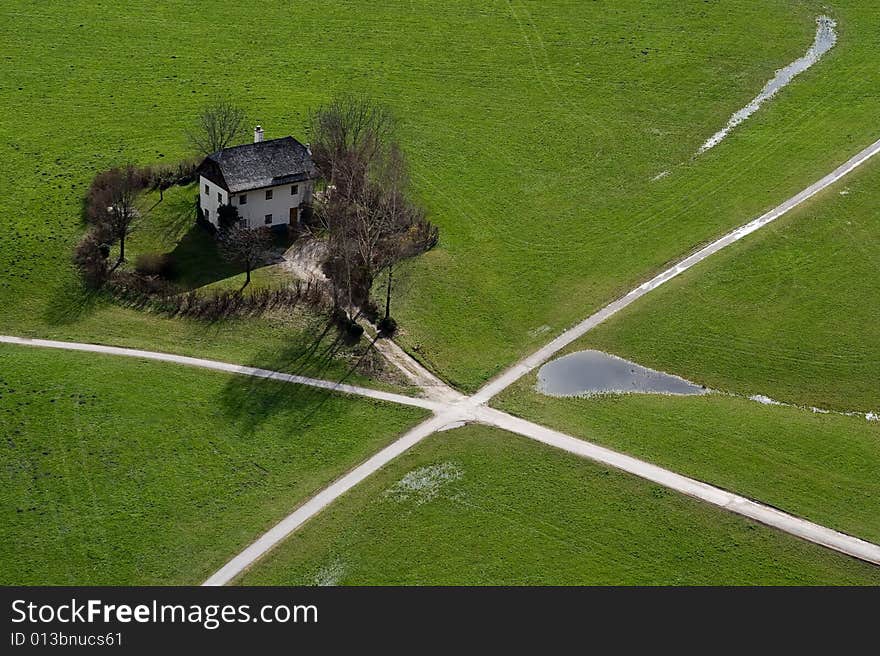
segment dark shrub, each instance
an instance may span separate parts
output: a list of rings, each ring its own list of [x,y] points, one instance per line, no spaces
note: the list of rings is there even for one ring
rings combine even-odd
[[[196,181],[198,174],[198,168],[201,162],[199,159],[187,159],[178,163],[176,169],[176,177],[175,184],[180,185],[185,185]]]
[[[383,317],[378,323],[378,329],[383,336],[390,337],[396,333],[397,329],[397,321],[391,317]]]
[[[375,323],[378,318],[379,314],[379,310],[375,302],[371,300],[367,300],[362,306],[361,311],[364,317],[371,323]]]
[[[407,236],[409,244],[407,255],[411,256],[420,254],[428,251],[434,248],[439,242],[439,229],[427,220],[421,220],[411,227]]]
[[[157,277],[146,277],[125,271],[117,271],[108,283],[108,287],[116,298],[132,306],[144,308],[148,307],[152,299],[171,296],[178,291],[174,285]]]
[[[330,319],[337,327],[341,329],[345,329],[348,324],[350,320],[347,313],[343,309],[339,307],[334,307],[330,314]]]
[[[231,204],[223,204],[218,207],[217,213],[219,226],[222,231],[237,224],[241,218],[240,214],[236,206]]]
[[[109,274],[107,259],[110,251],[109,247],[99,239],[98,235],[90,231],[83,238],[76,247],[74,254],[74,262],[87,284],[92,287],[99,287],[105,282]]]
[[[343,341],[347,344],[352,345],[356,344],[360,339],[364,332],[363,327],[354,320],[348,319],[345,325],[341,329]]]
[[[166,279],[170,279],[174,277],[176,273],[176,263],[173,256],[169,253],[145,253],[140,255],[136,259],[136,270],[140,275],[147,276],[157,276]]]
[[[315,219],[315,215],[314,210],[311,204],[301,205],[300,216],[300,222],[303,227],[317,225]]]
[[[152,190],[160,192],[160,200],[164,199],[164,191],[176,184],[177,176],[174,167],[167,165],[157,166],[151,168],[149,186]]]
[[[344,336],[346,341],[352,343],[357,341],[362,335],[364,331],[363,327],[353,320],[349,316],[343,309],[336,307],[330,312],[330,320]]]

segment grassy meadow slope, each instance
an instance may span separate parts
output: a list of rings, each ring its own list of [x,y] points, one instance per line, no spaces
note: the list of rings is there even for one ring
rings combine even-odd
[[[867,540],[880,543],[880,425],[858,417],[817,414],[796,408],[767,406],[744,399],[717,395],[697,397],[674,397],[654,395],[628,395],[591,398],[549,398],[533,390],[534,377],[526,378],[495,402],[511,413],[635,456]]]
[[[758,234],[752,235],[636,303],[574,344],[569,351],[587,347],[611,351],[645,365],[674,373],[712,387],[747,395],[762,394],[781,401],[845,411],[880,411],[880,196],[880,159]]]
[[[240,580],[249,585],[378,584],[696,584],[880,584],[880,570],[637,479],[509,434],[479,425],[431,437],[357,488],[296,533]]]
[[[197,584],[313,492],[370,455],[423,416],[419,410],[339,396],[295,386],[160,363],[0,345],[0,462],[0,583],[6,585]]]
[[[761,32],[775,25],[772,6],[764,3],[664,3],[665,9],[624,17],[628,3],[580,4],[588,16],[534,9],[525,19],[522,47],[530,44],[537,63],[532,70],[533,94],[511,93],[496,125],[467,143],[459,168],[469,161],[484,161],[467,185],[476,201],[447,191],[431,205],[444,228],[446,250],[434,253],[420,263],[430,274],[420,276],[405,308],[404,325],[411,329],[406,343],[456,382],[469,389],[514,360],[697,245],[753,217],[789,197],[880,136],[877,53],[880,42],[880,14],[870,2],[833,3],[840,38],[835,48],[712,151],[691,159],[698,146],[759,91],[774,69],[802,54],[813,37],[812,4],[796,3],[774,37]],[[447,226],[447,216],[462,214],[458,222]],[[656,182],[651,179],[666,170],[671,173]],[[548,99],[571,108],[546,106]],[[695,18],[705,7],[709,18]]]
[[[441,230],[442,247],[415,262],[398,307],[405,345],[452,382],[469,389],[673,257],[788,196],[873,139],[880,112],[874,56],[880,37],[878,12],[865,0],[845,0],[826,10],[817,2],[797,0],[733,3],[616,1],[396,2],[279,3],[257,7],[229,2],[212,2],[209,10],[181,2],[20,2],[0,8],[0,35],[7,47],[0,64],[0,218],[0,267],[8,273],[0,285],[0,331],[207,352],[246,360],[284,341],[287,325],[251,322],[221,328],[209,339],[201,339],[202,327],[107,306],[80,294],[68,259],[80,231],[80,200],[93,171],[130,159],[138,163],[175,160],[185,154],[182,131],[201,104],[227,94],[266,127],[268,136],[293,133],[306,139],[307,110],[339,91],[367,92],[391,105],[405,123],[404,137],[418,191]],[[803,54],[813,37],[815,16],[829,10],[839,20],[839,46],[714,150],[694,160],[696,148],[759,90],[775,69]]]

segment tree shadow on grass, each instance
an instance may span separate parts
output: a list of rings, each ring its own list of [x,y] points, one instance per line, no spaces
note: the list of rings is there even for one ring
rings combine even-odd
[[[76,277],[71,277],[66,279],[54,289],[43,313],[43,319],[49,326],[57,326],[70,325],[92,314],[97,308],[103,298],[101,291],[92,289]]]
[[[175,262],[176,274],[173,280],[187,291],[201,287],[244,273],[244,269],[241,265],[226,260],[220,253],[217,238],[204,228],[194,225],[179,240],[170,254]],[[268,266],[278,263],[283,259],[280,255],[295,241],[295,237],[281,231],[273,232],[272,241],[272,253],[263,266]]]
[[[89,199],[87,195],[82,195],[79,200],[79,223],[81,228],[85,228],[92,224],[89,219]]]
[[[244,272],[242,267],[225,259],[221,256],[216,238],[205,229],[194,224],[177,243],[174,249],[170,253],[175,264],[176,274],[173,279],[186,290],[190,290],[234,276]]]
[[[88,286],[77,274],[67,275],[62,273],[63,279],[52,291],[43,311],[42,318],[49,326],[56,326],[69,325],[92,314],[98,306],[102,296],[101,292]],[[83,195],[79,200],[79,224],[82,229],[87,229],[91,224],[88,217],[88,208],[89,204],[87,196]],[[68,252],[68,257],[74,253],[72,249]]]
[[[166,194],[164,200],[156,202],[144,212],[144,220],[149,222],[151,232],[162,241],[169,243],[177,241],[195,225],[196,217],[196,201],[197,195],[194,191],[192,194]]]
[[[306,426],[328,401],[338,395],[329,390],[251,376],[232,376],[219,395],[219,406],[227,417],[239,426],[243,434],[251,435],[266,421],[281,411],[297,410],[299,415],[298,424],[289,426],[293,435],[300,426]],[[294,339],[281,350],[263,351],[253,358],[250,366],[342,383],[347,381],[357,368],[360,360],[342,369],[338,357],[348,346],[331,322],[327,322],[310,334],[303,333],[300,338]]]

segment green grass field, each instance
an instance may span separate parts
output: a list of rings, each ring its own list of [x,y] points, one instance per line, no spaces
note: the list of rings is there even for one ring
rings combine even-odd
[[[782,401],[837,410],[880,411],[880,249],[876,248],[880,240],[880,162],[875,162],[785,218],[705,262],[635,304],[570,347],[570,351],[588,347],[613,352],[651,367],[672,372],[712,387],[747,395],[763,394]]]
[[[267,585],[361,584],[821,584],[880,584],[880,570],[639,480],[494,429],[474,426],[432,437],[364,483],[295,534],[243,577],[240,583]]]
[[[780,203],[879,137],[880,11],[869,0],[728,2],[641,0],[475,0],[287,3],[253,6],[219,0],[206,9],[178,0],[148,3],[21,0],[0,8],[0,181],[0,333],[111,344],[207,357],[339,380],[365,381],[354,369],[364,347],[344,348],[324,321],[305,310],[211,323],[164,317],[123,307],[81,287],[71,264],[71,250],[83,233],[82,200],[93,174],[114,165],[168,163],[190,156],[183,133],[203,106],[221,96],[242,105],[270,138],[291,134],[307,142],[308,111],[341,92],[368,93],[398,114],[416,192],[441,232],[441,245],[407,265],[394,304],[402,345],[447,380],[467,392],[696,246]],[[7,422],[1,563],[12,583],[195,583],[302,498],[415,421],[419,413],[280,387],[163,365],[0,347],[0,422]],[[334,579],[349,583],[875,583],[879,571],[644,483],[488,429],[470,428],[433,438],[312,522],[245,581],[281,583]],[[805,207],[685,275],[590,335],[590,343],[723,389],[839,409],[878,410],[877,164]],[[554,400],[536,396],[524,381],[500,401],[509,409],[877,541],[877,425],[723,398]],[[178,187],[147,215],[130,241],[131,254],[174,251],[186,287],[238,288],[243,274],[219,260],[213,242],[189,227],[192,190]],[[699,146],[760,91],[773,72],[805,53],[821,13],[837,19],[837,46],[713,150],[694,158]],[[465,472],[432,502],[406,507],[382,495],[408,471],[445,461]],[[256,272],[254,287],[278,283],[277,267]]]
[[[197,584],[311,494],[383,446],[423,415],[418,410],[339,396],[295,386],[160,363],[0,345],[0,433],[3,437],[0,487],[0,583],[7,585]]]
[[[715,150],[693,160],[696,148],[756,93],[777,68],[802,55],[812,39],[820,2],[776,0],[755,4],[627,0],[611,3],[452,0],[443,3],[399,2],[284,5],[254,8],[218,1],[205,13],[184,2],[136,4],[20,2],[1,9],[0,33],[8,54],[0,63],[0,176],[6,183],[0,202],[0,220],[11,227],[0,241],[0,267],[8,273],[0,285],[0,331],[161,347],[199,331],[126,310],[91,303],[79,293],[69,262],[70,249],[80,233],[80,200],[94,171],[131,159],[140,164],[174,160],[186,154],[182,132],[200,106],[218,95],[231,93],[272,136],[291,133],[306,139],[307,111],[339,91],[367,92],[392,106],[405,124],[403,135],[418,191],[441,230],[442,247],[418,260],[397,307],[405,345],[451,381],[468,390],[672,258],[795,192],[874,138],[880,111],[872,92],[880,74],[874,64],[880,18],[866,0],[835,3],[839,46]],[[272,330],[249,324],[214,341],[229,358],[246,358],[250,334]]]
[[[880,464],[880,424],[855,417],[816,414],[796,408],[765,406],[748,400],[715,395],[700,397],[672,397],[653,395],[623,395],[587,399],[546,397],[532,390],[535,380],[530,376],[500,398],[495,404],[515,414],[585,439],[622,451],[825,525],[876,542],[880,542],[880,481],[876,475]]]

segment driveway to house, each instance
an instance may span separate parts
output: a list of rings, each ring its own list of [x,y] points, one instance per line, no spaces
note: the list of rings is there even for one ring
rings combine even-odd
[[[794,516],[771,507],[627,455],[513,416],[487,406],[491,399],[568,345],[622,309],[705,259],[773,221],[839,180],[880,152],[879,140],[823,178],[760,217],[721,237],[606,306],[492,380],[469,398],[443,383],[395,345],[385,341],[383,352],[392,356],[388,358],[421,387],[428,398],[416,398],[260,369],[196,358],[115,347],[0,336],[0,342],[29,346],[67,349],[151,359],[273,379],[429,409],[435,414],[313,496],[213,574],[203,585],[223,585],[232,581],[308,520],[363,480],[435,432],[470,422],[479,422],[512,432],[634,475],[812,542],[880,566],[880,546]]]
[[[324,259],[326,252],[326,245],[322,240],[311,238],[304,238],[297,241],[283,253],[281,265],[284,270],[305,281],[314,280],[321,282],[325,281],[326,277],[320,267],[320,262]]]

